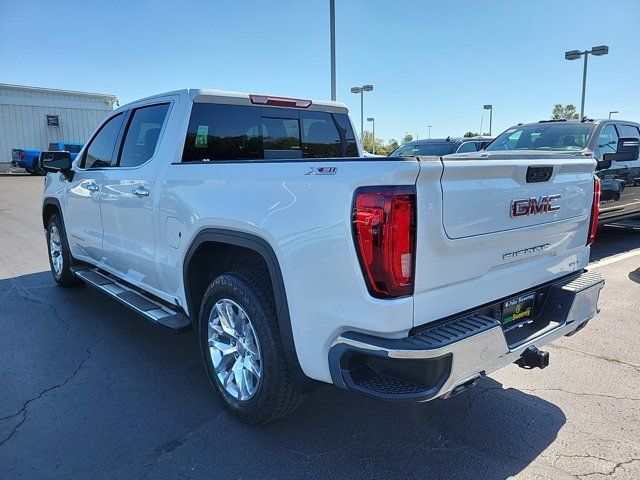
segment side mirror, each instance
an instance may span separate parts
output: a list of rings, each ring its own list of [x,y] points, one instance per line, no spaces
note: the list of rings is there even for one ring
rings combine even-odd
[[[607,153],[603,155],[603,161],[615,161],[617,162],[638,160],[640,152],[640,139],[632,137],[622,137],[618,139],[616,153]]]
[[[70,181],[73,177],[72,162],[70,152],[66,151],[46,151],[41,153],[40,160],[44,171],[54,173],[58,172],[64,175]]]
[[[612,160],[608,158],[608,155],[612,155],[610,154],[605,154],[603,159],[601,160],[596,159],[596,169],[597,171],[609,169],[610,168],[612,164]]]

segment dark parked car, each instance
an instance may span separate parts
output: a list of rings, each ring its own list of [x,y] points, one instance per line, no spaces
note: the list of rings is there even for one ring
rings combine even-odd
[[[482,149],[492,141],[492,138],[486,137],[474,137],[456,138],[448,137],[445,139],[432,139],[418,140],[405,143],[389,154],[389,156],[440,156],[458,153],[476,152]]]
[[[599,223],[609,223],[613,221],[640,217],[640,160],[638,156],[638,139],[640,139],[640,124],[634,122],[619,120],[569,120],[543,121],[531,124],[520,124],[507,130],[497,137],[486,149],[487,153],[509,150],[532,150],[574,152],[578,155],[593,154],[598,163],[596,173],[601,180],[601,195]]]

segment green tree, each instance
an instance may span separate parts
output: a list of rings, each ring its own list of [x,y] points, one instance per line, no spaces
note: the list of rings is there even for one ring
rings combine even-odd
[[[387,155],[391,151],[389,146],[385,145],[382,139],[377,138],[374,140],[372,133],[369,131],[365,131],[363,138],[363,149],[370,153],[374,153],[377,155]],[[373,146],[375,142],[375,153],[373,150]]]
[[[476,137],[476,136],[480,136],[480,134],[475,132],[467,131],[464,135],[465,138]]]
[[[569,120],[574,119],[578,119],[579,117],[578,113],[576,113],[576,107],[571,104],[564,106],[561,104],[555,104],[552,111],[552,116],[551,118],[555,120],[560,119],[565,119]]]
[[[399,147],[397,140],[393,139],[390,139],[388,142],[387,146],[389,150],[389,153]]]
[[[402,142],[402,144],[413,141],[413,136],[411,134],[407,134],[403,137]]]

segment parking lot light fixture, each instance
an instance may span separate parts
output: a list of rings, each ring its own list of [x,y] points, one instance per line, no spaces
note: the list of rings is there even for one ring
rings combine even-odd
[[[361,106],[361,128],[360,132],[361,138],[361,144],[364,139],[364,116],[363,93],[366,91],[372,91],[374,85],[366,84],[361,86],[351,88],[351,93],[360,94]]]
[[[607,45],[593,46],[591,50],[580,51],[578,50],[573,50],[565,52],[565,60],[576,60],[583,56],[584,58],[583,76],[582,91],[581,104],[580,119],[584,118],[585,95],[586,91],[587,63],[588,65],[588,55],[591,54],[595,56],[600,56],[607,55],[609,51],[609,47]]]
[[[431,131],[432,125],[428,125],[428,138],[431,139]]]
[[[368,122],[372,122],[372,146],[372,154],[375,154],[375,119],[372,117],[367,118],[367,120]]]
[[[486,104],[485,106],[484,104],[484,109],[490,111],[490,123],[489,136],[491,136],[492,132],[492,110],[493,108],[491,104]],[[483,135],[483,133],[481,130],[480,135]]]
[[[617,114],[621,112],[618,111],[610,111],[609,114],[608,118],[610,119],[612,118],[612,114]]]
[[[330,0],[330,40],[331,62],[331,100],[336,102],[336,54],[335,31],[335,0]]]

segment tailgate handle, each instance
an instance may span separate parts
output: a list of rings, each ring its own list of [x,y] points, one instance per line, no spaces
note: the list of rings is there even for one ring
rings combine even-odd
[[[553,172],[553,166],[529,166],[527,171],[526,178],[526,183],[535,183],[546,182],[550,180],[552,176]]]

